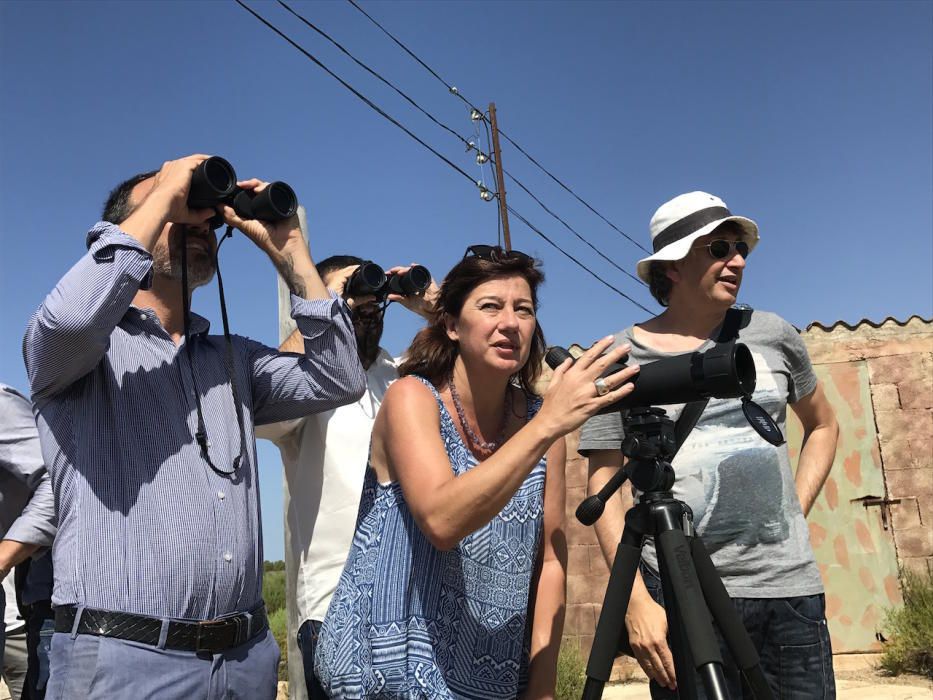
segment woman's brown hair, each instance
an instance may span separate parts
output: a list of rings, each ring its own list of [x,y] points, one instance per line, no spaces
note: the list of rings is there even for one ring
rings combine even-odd
[[[532,300],[536,313],[538,308],[537,288],[545,278],[534,259],[519,253],[510,253],[496,247],[490,249],[488,256],[468,255],[453,267],[442,282],[432,316],[427,326],[416,335],[398,371],[400,376],[415,374],[425,377],[436,386],[441,386],[449,379],[460,351],[458,344],[447,336],[446,319],[459,317],[466,299],[477,286],[494,279],[519,276],[526,280],[531,291]],[[525,364],[513,378],[527,394],[534,395],[533,387],[540,373],[546,347],[543,332],[537,318],[529,355]]]

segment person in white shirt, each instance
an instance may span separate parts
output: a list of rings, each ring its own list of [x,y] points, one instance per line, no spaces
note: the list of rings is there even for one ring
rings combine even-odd
[[[380,346],[385,308],[372,296],[347,299],[355,331],[359,358],[366,372],[367,388],[362,398],[354,403],[303,418],[256,428],[257,437],[271,440],[280,448],[284,469],[285,550],[289,659],[302,659],[302,663],[289,663],[289,687],[292,700],[317,700],[327,698],[312,672],[317,635],[344,566],[354,533],[374,420],[388,386],[397,378],[397,361]],[[342,295],[350,275],[363,261],[360,257],[341,255],[327,258],[316,265],[325,286]],[[423,296],[388,295],[387,301],[396,301],[425,318],[430,315],[438,289],[433,280]],[[300,351],[301,338],[294,333],[280,346],[281,352]],[[410,268],[401,266],[388,269],[386,274],[402,274]]]

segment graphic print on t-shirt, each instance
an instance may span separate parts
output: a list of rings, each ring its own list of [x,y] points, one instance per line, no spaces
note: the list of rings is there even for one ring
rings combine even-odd
[[[692,434],[676,458],[674,464],[685,490],[683,496],[694,511],[694,522],[710,553],[727,546],[746,547],[760,544],[775,544],[786,540],[790,534],[787,512],[788,483],[780,463],[778,450],[762,440],[748,423],[738,406],[740,399],[713,399],[708,405],[701,424]],[[774,416],[782,410],[782,396],[773,374],[764,357],[759,353],[753,353],[757,375],[755,400]]]

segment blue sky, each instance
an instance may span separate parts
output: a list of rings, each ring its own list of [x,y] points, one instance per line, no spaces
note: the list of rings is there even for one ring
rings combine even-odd
[[[762,241],[751,258],[740,300],[781,314],[794,324],[933,315],[933,7],[931,2],[573,2],[366,2],[363,7],[476,104],[496,103],[501,128],[621,229],[647,247],[647,223],[658,204],[684,191],[706,189],[760,224]],[[286,180],[309,210],[312,255],[355,253],[389,266],[418,260],[441,278],[469,244],[497,239],[496,205],[482,201],[470,183],[363,104],[233,2],[209,2],[0,2],[0,204],[2,212],[0,380],[26,389],[19,344],[29,315],[83,250],[83,239],[109,189],[124,177],[194,151],[224,155],[243,177]],[[517,221],[512,222],[513,246],[542,258],[547,279],[540,315],[549,343],[589,342],[647,315],[591,278]],[[346,2],[297,3],[292,5],[466,138],[474,133],[465,106]],[[253,7],[459,166],[479,178],[479,168],[455,138],[431,123],[273,2],[252,2]],[[238,332],[273,344],[277,341],[275,276],[263,255],[240,235],[221,251],[232,326]],[[507,143],[502,145],[504,165],[588,240],[622,267],[632,271],[641,251],[555,185]],[[509,203],[587,266],[650,309],[656,308],[646,290],[606,263],[507,181]],[[260,442],[266,557],[282,557],[281,472],[277,449]],[[420,325],[401,308],[389,309],[384,346],[398,355]],[[220,327],[215,284],[195,295],[194,307]]]

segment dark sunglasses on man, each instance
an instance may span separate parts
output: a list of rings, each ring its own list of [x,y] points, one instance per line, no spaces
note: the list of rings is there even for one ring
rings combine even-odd
[[[693,248],[706,248],[712,258],[717,260],[730,259],[737,253],[745,260],[749,253],[749,246],[747,242],[743,240],[734,241],[723,239],[716,239],[705,245],[695,246]]]
[[[532,257],[520,251],[514,250],[506,250],[500,246],[495,246],[479,244],[468,246],[464,254],[463,258],[474,257],[493,262],[499,262],[511,258],[533,263]]]

